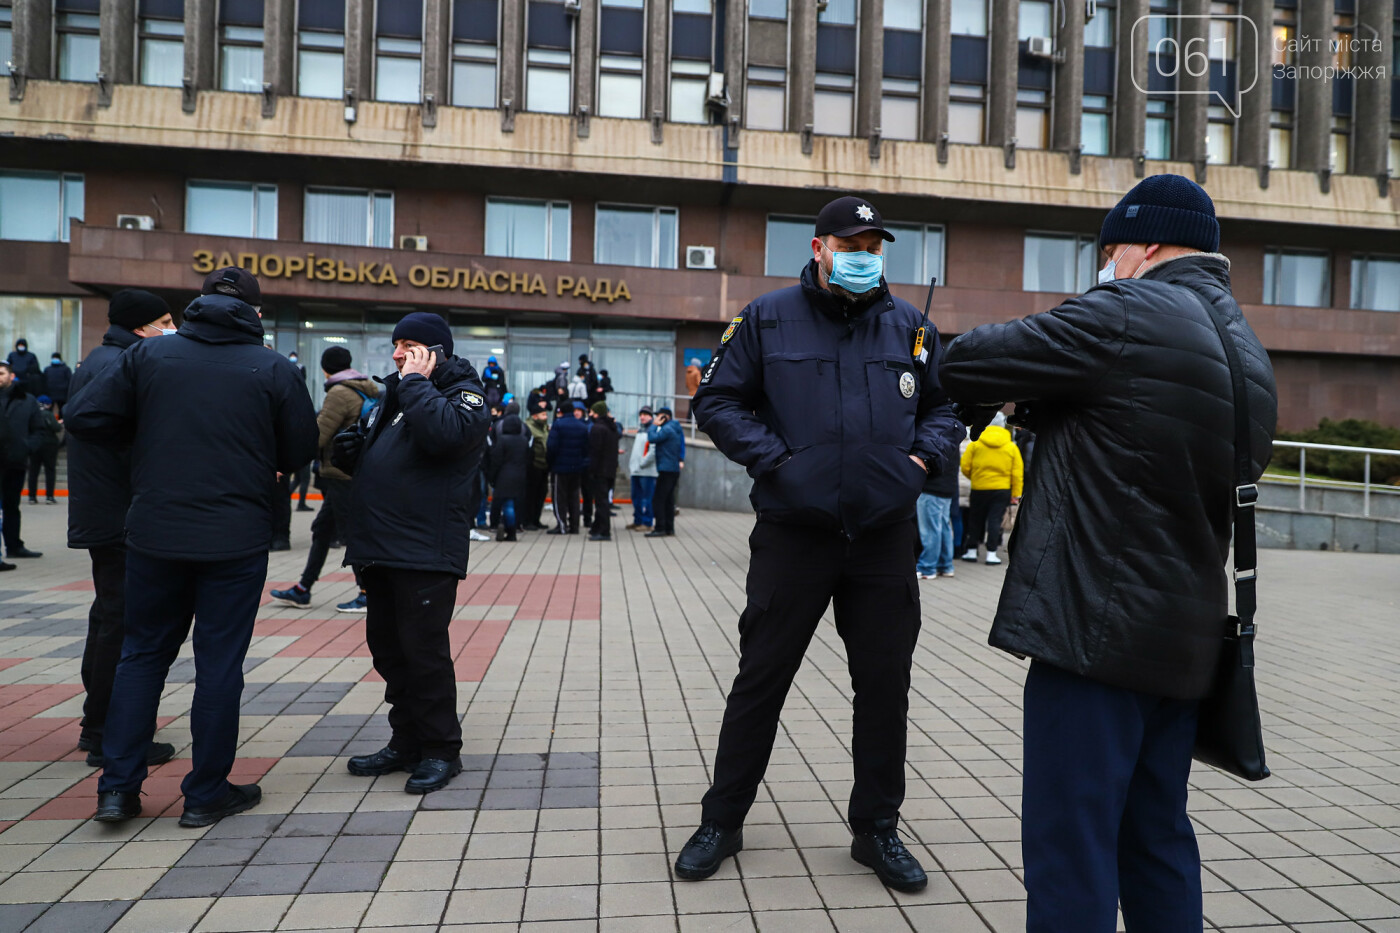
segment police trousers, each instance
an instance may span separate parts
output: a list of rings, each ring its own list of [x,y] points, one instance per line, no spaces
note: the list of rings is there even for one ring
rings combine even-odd
[[[854,833],[895,826],[904,796],[906,727],[912,655],[920,625],[919,593],[915,575],[913,520],[883,528],[851,542],[838,532],[763,522],[757,523],[750,537],[751,559],[746,585],[747,605],[739,620],[740,646],[739,669],[728,698],[715,759],[713,784],[702,800],[702,816],[727,828],[740,827],[754,801],[771,753],[784,701],[823,613],[834,600],[835,626],[845,645],[854,695],[853,742],[854,782],[847,815]]]

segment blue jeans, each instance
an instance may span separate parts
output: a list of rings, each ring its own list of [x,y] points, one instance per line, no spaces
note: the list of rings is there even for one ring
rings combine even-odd
[[[916,568],[918,573],[928,575],[938,572],[951,572],[953,568],[953,537],[949,515],[952,499],[921,493],[917,501],[917,514],[921,546],[921,551]]]
[[[1040,662],[1032,662],[1024,687],[1023,841],[1028,933],[1113,933],[1119,904],[1128,930],[1144,933],[1199,933],[1203,928],[1200,856],[1187,810],[1187,787],[1197,723],[1197,702],[1162,698],[1099,683]]]
[[[510,530],[516,527],[516,519],[515,498],[502,499],[500,505],[502,525]]]
[[[489,497],[490,486],[484,472],[478,472],[476,479],[479,485],[480,497],[475,522],[477,526],[487,526],[490,506]]]
[[[653,527],[654,518],[652,507],[652,501],[656,484],[656,476],[631,476],[631,495],[633,506],[633,524],[648,527]]]
[[[189,722],[193,737],[193,764],[182,785],[186,806],[205,807],[217,803],[229,790],[228,776],[235,760],[244,677],[242,667],[250,642],[267,569],[267,552],[236,560],[205,562],[170,560],[127,551],[125,635],[103,734],[104,770],[97,790],[138,792],[147,775],[146,754],[153,735],[157,710],[168,672],[193,624],[195,687]]]

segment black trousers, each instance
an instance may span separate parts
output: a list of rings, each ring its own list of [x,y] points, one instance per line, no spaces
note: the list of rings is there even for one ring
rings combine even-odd
[[[585,475],[581,484],[582,512],[582,522],[585,527],[592,527],[594,512],[594,486],[592,477]]]
[[[165,559],[127,551],[125,634],[103,736],[104,770],[97,790],[138,792],[147,774],[146,758],[166,677],[194,622],[195,691],[189,719],[193,740],[192,768],[181,784],[187,807],[207,807],[221,800],[231,787],[227,779],[236,756],[240,703],[244,680],[242,667],[249,645],[267,571],[268,552],[237,560],[202,562]]]
[[[306,564],[299,584],[309,591],[320,576],[331,545],[338,540],[342,540],[350,528],[351,510],[351,481],[323,476],[320,481],[320,487],[323,497],[323,506],[313,520],[311,527],[312,539]],[[360,579],[359,567],[352,567],[357,583]]]
[[[674,519],[676,503],[676,493],[680,472],[658,471],[653,502],[653,509],[655,520],[654,531],[674,532]]]
[[[1002,490],[972,490],[969,497],[969,504],[964,525],[963,550],[974,550],[982,543],[984,532],[988,551],[994,551],[1000,547],[1002,539],[1002,522],[1011,498],[1010,489]]]
[[[372,566],[363,571],[362,578],[367,597],[366,635],[374,666],[386,682],[385,699],[391,706],[388,717],[392,732],[390,747],[398,752],[451,761],[461,753],[462,732],[456,706],[455,669],[448,635],[457,591],[457,579],[454,574]]]
[[[766,770],[785,698],[823,613],[834,600],[836,629],[845,643],[854,694],[853,743],[854,782],[848,809],[849,826],[857,833],[895,825],[904,796],[906,727],[912,655],[921,622],[914,556],[915,524],[910,520],[849,541],[841,533],[759,522],[750,536],[751,560],[746,585],[747,605],[739,620],[740,644],[739,670],[729,694],[715,758],[713,784],[702,800],[702,817],[732,829],[742,825]]]
[[[549,474],[547,469],[537,469],[532,463],[527,466],[526,479],[526,492],[523,502],[523,511],[517,508],[518,523],[523,526],[539,526],[548,489]]]
[[[277,480],[273,506],[273,542],[280,542],[289,541],[290,537],[292,512],[291,495],[292,476],[284,474]]]
[[[21,525],[20,505],[26,478],[26,466],[22,466],[6,468],[0,478],[0,520],[3,520],[3,538],[6,551],[22,549],[25,545],[20,535]]]
[[[40,470],[42,466],[46,483],[46,497],[52,500],[56,474],[57,449],[44,450],[31,454],[29,462],[27,486],[31,498],[37,497],[37,487]]]
[[[594,509],[590,533],[607,537],[611,537],[611,519],[612,515],[611,496],[615,478],[611,476],[592,475],[588,479],[588,484],[592,494]]]
[[[95,596],[89,612],[89,624],[81,664],[81,676],[86,695],[84,702],[81,729],[83,736],[100,741],[104,731],[117,667],[121,654],[124,631],[126,555],[123,545],[89,549]]]
[[[305,506],[311,479],[311,465],[307,464],[295,474],[289,486],[291,491],[295,491],[299,499],[299,506]]]
[[[570,533],[577,533],[579,526],[580,495],[583,478],[583,474],[555,474],[552,494],[554,515],[559,527]]]

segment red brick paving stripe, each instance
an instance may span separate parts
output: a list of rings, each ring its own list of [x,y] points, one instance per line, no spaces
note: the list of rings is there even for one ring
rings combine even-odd
[[[10,667],[12,667],[32,659],[28,658],[0,658],[0,672]]]
[[[178,816],[183,809],[180,785],[190,766],[190,759],[176,759],[151,769],[142,788],[143,816]],[[90,817],[94,813],[99,773],[94,773],[24,818],[28,820],[79,819]],[[260,781],[280,759],[272,758],[241,758],[235,760],[229,779],[232,783],[239,784]]]
[[[91,579],[84,579],[69,583],[48,588],[48,591],[89,592],[95,591],[95,585]]]
[[[83,692],[83,687],[79,684],[12,684],[0,686],[0,728],[51,708]]]

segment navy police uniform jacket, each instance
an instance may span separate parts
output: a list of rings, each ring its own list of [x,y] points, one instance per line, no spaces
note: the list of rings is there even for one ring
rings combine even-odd
[[[891,295],[882,280],[877,297],[865,309],[848,317],[840,300],[819,285],[814,260],[802,272],[800,284],[759,296],[731,323],[704,374],[692,404],[699,426],[725,455],[746,468],[755,481],[750,498],[760,520],[818,527],[842,532],[852,539],[893,523],[910,520],[927,474],[909,455],[924,458],[931,473],[958,471],[959,444],[966,434],[938,380],[939,339],[930,324],[925,338],[926,362],[915,361],[913,352],[922,315],[912,305]]]
[[[121,546],[124,541],[126,516],[131,500],[131,453],[127,444],[105,445],[81,440],[70,432],[68,443],[68,482],[69,488],[68,547],[84,549]],[[70,383],[70,394],[76,398],[79,391],[141,339],[131,330],[113,324],[105,334],[101,345],[93,349],[83,361]]]
[[[390,374],[385,380],[380,404],[371,412],[363,449],[353,477],[351,530],[347,538],[346,564],[453,573],[460,578],[466,575],[469,534],[473,523],[472,496],[490,422],[480,378],[467,360],[453,356],[435,368],[431,376]]]

